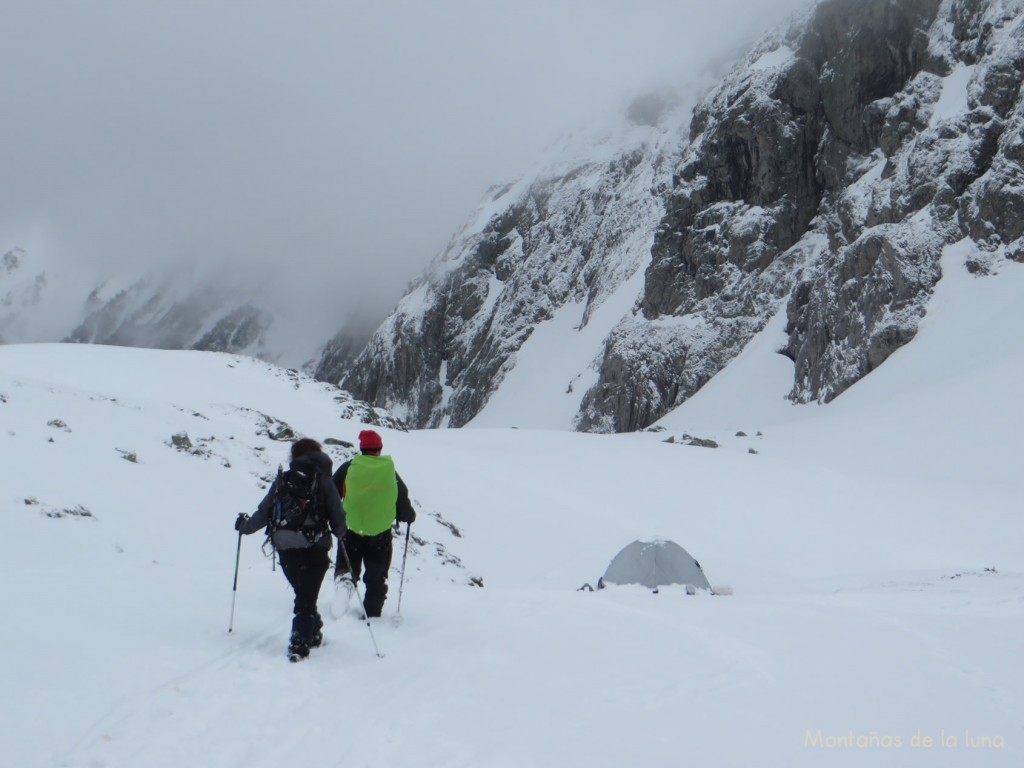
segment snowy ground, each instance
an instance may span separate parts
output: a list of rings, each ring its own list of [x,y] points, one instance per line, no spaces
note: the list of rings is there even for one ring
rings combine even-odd
[[[781,319],[658,432],[616,436],[500,428],[381,433],[419,507],[402,600],[402,624],[394,627],[400,546],[385,616],[372,627],[384,659],[375,657],[367,626],[351,616],[327,623],[327,644],[298,666],[284,658],[291,596],[283,577],[260,553],[261,535],[243,540],[233,633],[227,633],[236,547],[235,514],[253,509],[288,445],[266,435],[277,419],[310,436],[353,441],[362,424],[341,418],[330,388],[253,360],[222,355],[57,345],[0,346],[0,496],[8,541],[0,566],[3,765],[88,767],[367,766],[456,767],[553,766],[1017,766],[1024,762],[1024,528],[1020,463],[1024,267],[1006,262],[992,278],[969,277],[955,247],[918,339],[828,407],[787,405],[789,363],[779,355]],[[700,559],[712,584],[732,586],[733,597],[623,587],[590,594],[576,588],[597,578],[622,545],[656,537],[672,538]],[[683,445],[683,433],[719,441],[717,450]],[[187,432],[195,452],[176,448],[170,437]]]

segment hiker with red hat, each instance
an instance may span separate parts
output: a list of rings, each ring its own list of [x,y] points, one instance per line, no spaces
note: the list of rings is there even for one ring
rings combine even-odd
[[[381,436],[374,430],[364,430],[359,433],[360,453],[339,467],[332,478],[342,498],[348,529],[343,539],[344,553],[340,541],[335,573],[336,582],[348,588],[350,595],[361,575],[366,589],[363,605],[366,617],[380,617],[388,590],[387,580],[392,558],[392,526],[398,522],[413,523],[416,515],[410,500],[407,487],[396,471],[392,457],[381,454],[383,443]]]

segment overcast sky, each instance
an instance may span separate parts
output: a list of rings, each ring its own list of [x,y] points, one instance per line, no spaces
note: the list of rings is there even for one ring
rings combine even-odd
[[[102,268],[190,263],[193,259],[259,266],[278,259],[310,272],[310,284],[331,285],[339,304],[362,305],[382,315],[471,212],[489,185],[513,178],[555,139],[619,109],[629,95],[669,81],[677,82],[804,4],[803,0],[544,0],[326,1],[62,0],[0,0],[3,67],[0,72],[0,251],[21,245],[53,264],[68,259]]]

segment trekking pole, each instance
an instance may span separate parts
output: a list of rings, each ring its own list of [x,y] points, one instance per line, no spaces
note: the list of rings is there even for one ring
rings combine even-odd
[[[238,537],[238,542],[236,552],[236,562],[234,572],[233,591],[228,633],[231,633],[233,628],[233,618],[235,606],[235,600],[237,593],[237,588],[239,568],[240,558],[240,550],[242,539],[242,532],[239,530]]]
[[[276,571],[276,546],[274,548],[272,539],[273,533],[280,521],[282,512],[281,491],[283,468],[281,464],[278,465],[277,476],[274,486],[276,491],[275,504],[275,514],[271,519],[271,523],[268,529],[268,539],[270,539],[272,544],[272,571]]]
[[[407,526],[406,531],[400,577],[400,581],[398,598],[395,616],[395,625],[401,622],[400,611],[404,582],[404,578],[410,535],[410,530],[411,524],[407,522]]]
[[[339,549],[344,557],[349,574],[353,577],[353,586],[356,592],[356,596],[363,611],[365,623],[369,631],[375,652],[378,658],[383,658],[384,656],[379,650],[375,638],[370,621],[365,609],[361,595],[359,593],[358,585],[355,580],[355,575],[343,539],[339,536]]]

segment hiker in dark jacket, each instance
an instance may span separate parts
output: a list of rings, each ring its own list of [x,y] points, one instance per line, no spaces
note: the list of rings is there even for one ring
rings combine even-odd
[[[383,446],[381,435],[372,430],[365,430],[359,433],[360,454],[339,467],[334,476],[334,483],[343,500],[348,529],[342,541],[352,568],[349,574],[344,551],[339,547],[334,578],[341,584],[354,584],[365,567],[362,577],[366,590],[363,605],[366,617],[380,617],[388,590],[387,580],[392,558],[392,526],[397,522],[413,523],[416,516],[405,484],[395,470],[392,457],[380,454]]]
[[[321,645],[323,622],[317,609],[317,602],[322,583],[329,566],[329,556],[333,543],[331,532],[341,540],[345,534],[345,514],[336,488],[331,480],[332,461],[316,440],[304,438],[292,443],[290,469],[312,470],[318,473],[317,492],[321,516],[313,525],[305,530],[272,527],[271,541],[277,553],[284,573],[294,591],[294,613],[289,653],[294,659],[307,657],[310,649]],[[279,480],[275,480],[253,516],[239,514],[234,528],[243,534],[251,534],[266,527],[276,512]]]

